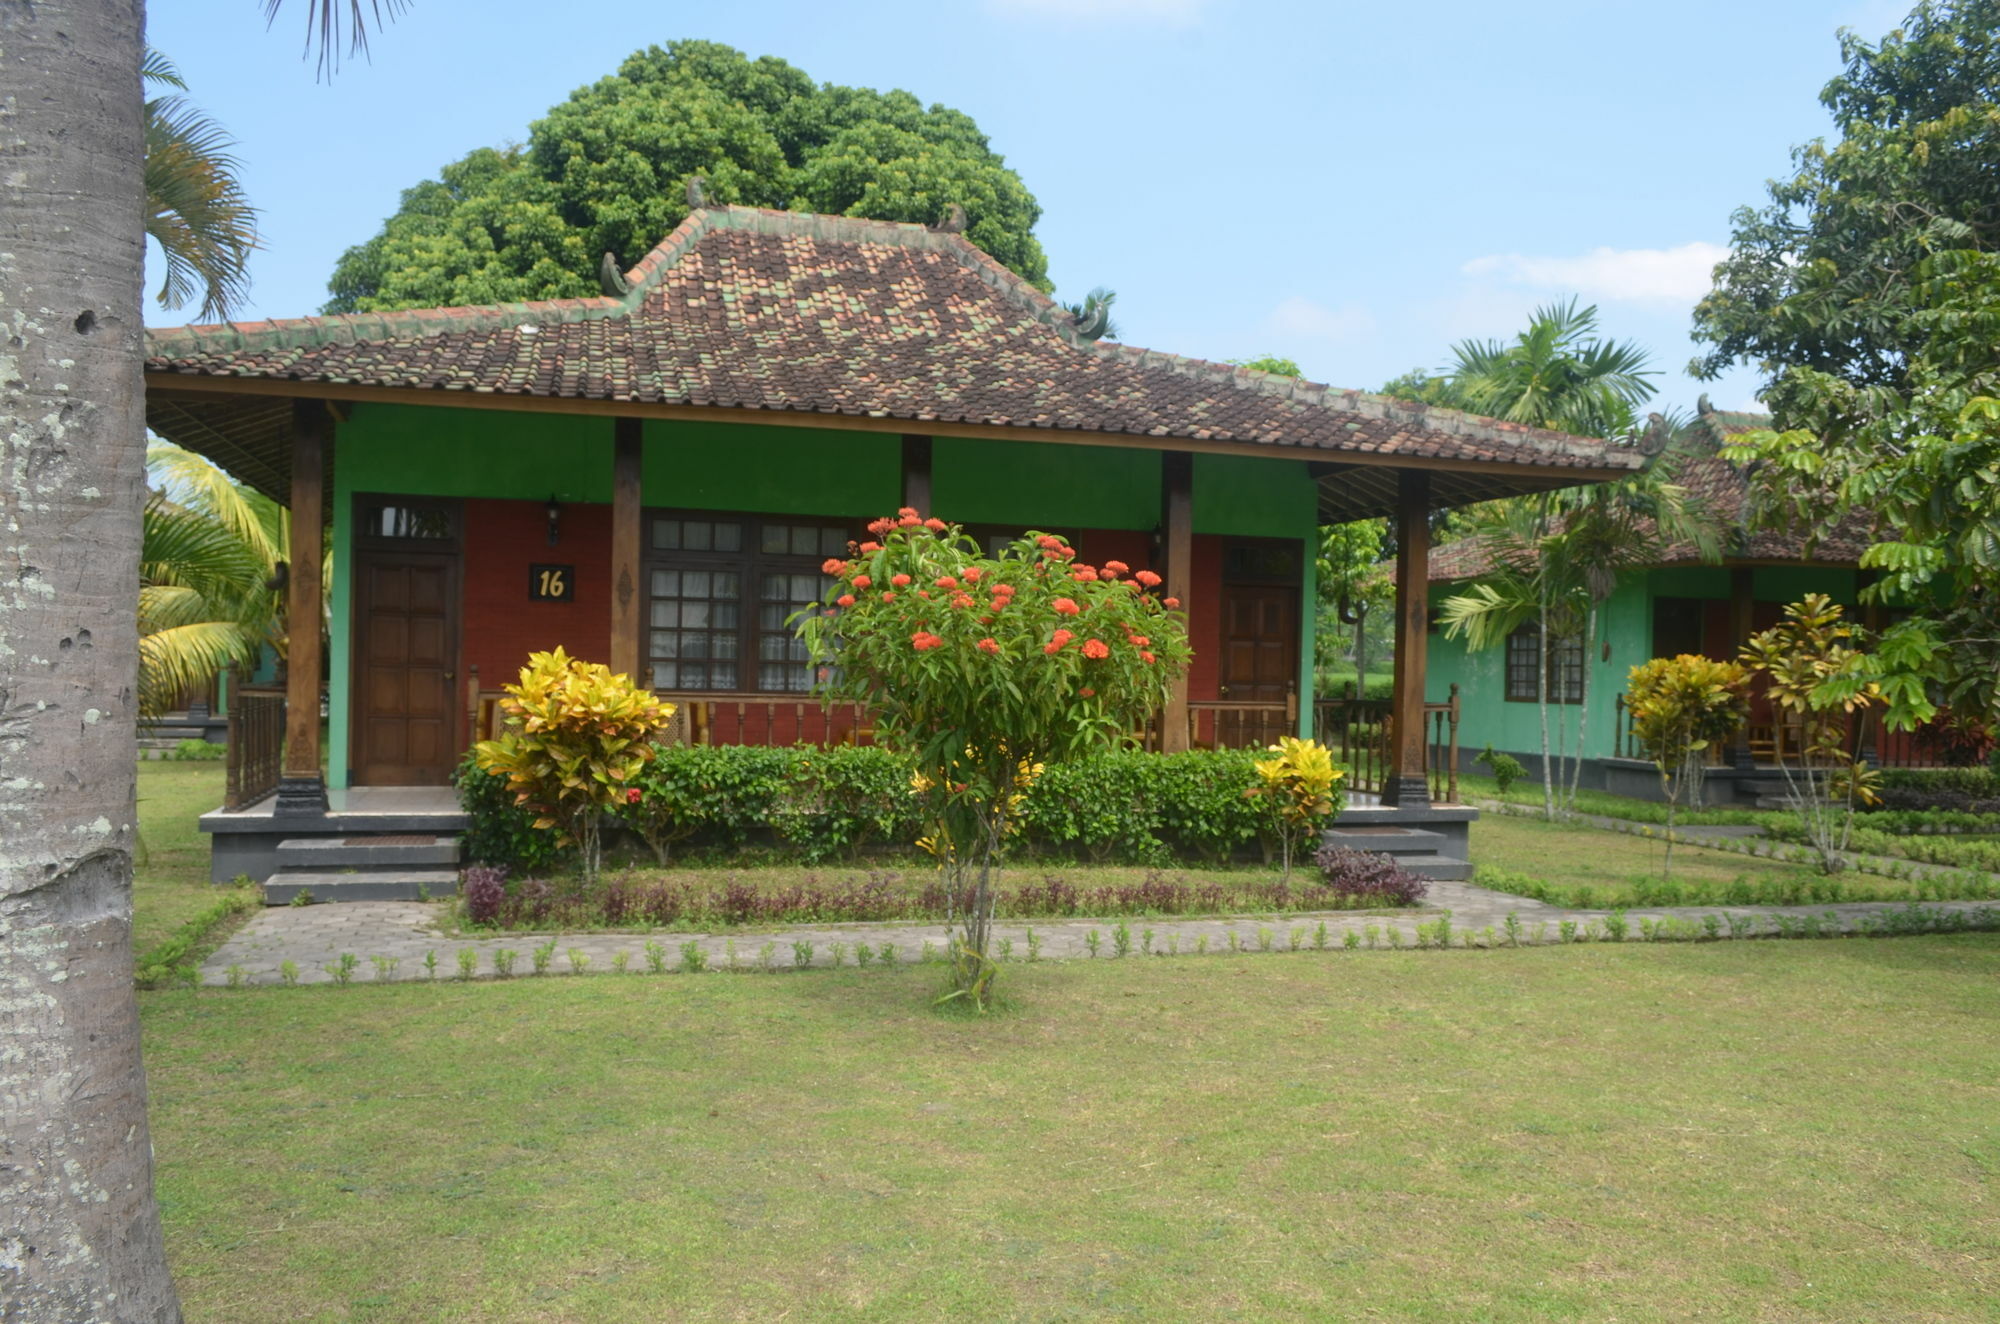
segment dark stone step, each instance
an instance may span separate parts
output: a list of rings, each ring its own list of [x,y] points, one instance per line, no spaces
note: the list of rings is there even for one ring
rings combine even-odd
[[[297,869],[335,871],[353,868],[372,869],[417,866],[456,866],[460,860],[458,838],[429,833],[405,833],[287,838],[277,846],[277,859],[280,870]]]
[[[266,880],[263,889],[265,905],[288,905],[301,890],[310,892],[314,904],[348,901],[409,900],[436,900],[455,894],[458,883],[457,871],[449,869],[404,868],[368,871],[330,871],[283,868]]]

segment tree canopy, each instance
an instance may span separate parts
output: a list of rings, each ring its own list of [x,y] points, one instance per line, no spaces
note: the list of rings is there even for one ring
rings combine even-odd
[[[1863,387],[1900,384],[1911,354],[1928,336],[1918,314],[1918,266],[1930,255],[1949,249],[1993,250],[2000,233],[2000,0],[1928,0],[1915,8],[1904,25],[1875,46],[1848,30],[1840,35],[1843,69],[1820,93],[1839,130],[1837,141],[1816,140],[1794,149],[1792,176],[1770,182],[1766,205],[1735,212],[1730,256],[1717,267],[1715,286],[1695,310],[1695,336],[1712,346],[1690,369],[1710,378],[1739,362],[1755,363],[1770,379],[1765,398],[1786,426],[1800,422],[1801,370],[1813,370]]]
[[[637,51],[613,75],[580,89],[531,126],[526,145],[479,148],[403,193],[400,207],[374,238],[345,252],[332,275],[327,313],[594,295],[599,255],[608,251],[629,266],[688,215],[686,181],[701,174],[711,201],[900,221],[935,223],[954,202],[966,210],[965,237],[1021,276],[1048,290],[1046,257],[1032,231],[1041,209],[968,115],[940,104],[926,107],[909,93],[820,84],[780,58],[748,56],[716,42],[684,41]]]

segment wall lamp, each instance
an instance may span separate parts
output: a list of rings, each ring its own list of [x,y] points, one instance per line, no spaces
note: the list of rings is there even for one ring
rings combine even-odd
[[[548,528],[548,545],[552,546],[558,545],[561,511],[561,507],[553,493],[547,502],[546,509]]]

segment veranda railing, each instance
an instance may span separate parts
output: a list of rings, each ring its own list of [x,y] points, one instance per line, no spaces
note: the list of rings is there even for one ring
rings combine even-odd
[[[281,773],[285,733],[285,691],[275,688],[231,685],[229,692],[228,733],[224,810],[238,810],[254,803],[277,791]]]

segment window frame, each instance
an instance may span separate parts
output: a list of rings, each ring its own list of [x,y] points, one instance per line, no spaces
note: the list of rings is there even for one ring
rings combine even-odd
[[[801,699],[813,690],[762,688],[760,645],[767,632],[761,624],[763,577],[768,573],[820,575],[820,567],[829,556],[845,556],[860,537],[863,521],[851,516],[753,512],[669,507],[646,507],[641,522],[640,568],[644,587],[641,650],[642,669],[649,687],[657,664],[683,660],[657,657],[652,650],[654,630],[684,630],[684,626],[653,626],[655,570],[731,571],[739,576],[738,617],[736,627],[736,684],[730,687],[673,685],[656,687],[663,693],[720,695],[753,694],[763,698]],[[736,551],[655,548],[655,525],[662,520],[694,520],[742,525],[742,542]],[[769,553],[762,551],[762,532],[771,524],[816,526],[842,529],[843,546],[839,552]],[[702,627],[712,636],[723,632],[710,627]]]
[[[1505,702],[1538,703],[1538,666],[1534,642],[1542,637],[1540,622],[1528,621],[1519,626],[1507,636],[1503,658],[1503,688]],[[1553,704],[1576,705],[1583,702],[1583,675],[1588,659],[1583,640],[1579,637],[1571,640],[1555,640],[1547,645],[1549,689],[1548,701]],[[1566,668],[1574,684],[1565,684]]]

